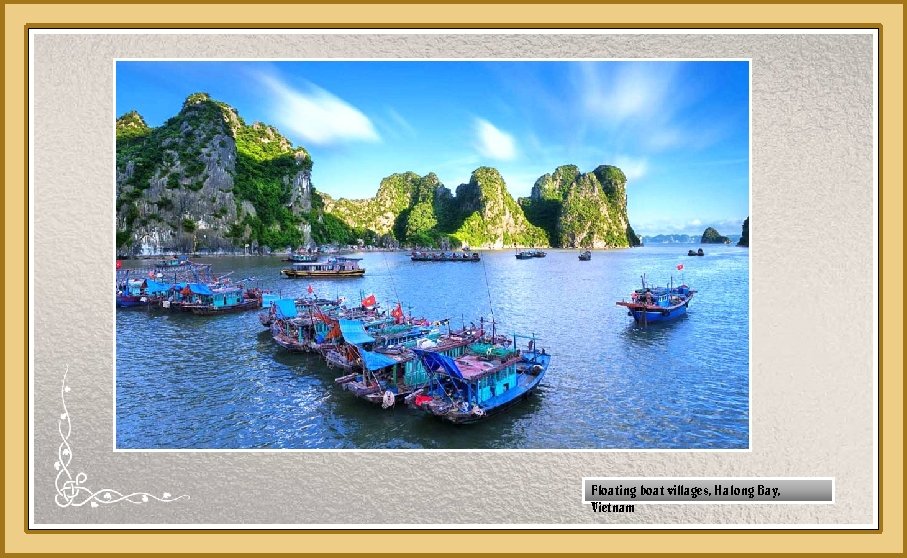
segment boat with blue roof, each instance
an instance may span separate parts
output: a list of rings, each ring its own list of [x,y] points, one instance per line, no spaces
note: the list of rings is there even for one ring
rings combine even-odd
[[[257,289],[244,290],[241,285],[231,286],[219,286],[212,288],[207,285],[198,283],[190,283],[175,291],[178,295],[178,299],[165,301],[165,307],[187,311],[197,315],[214,315],[254,309],[261,307],[263,293]]]
[[[430,377],[425,387],[410,394],[405,400],[409,407],[457,424],[472,423],[501,412],[529,396],[540,384],[550,364],[551,356],[536,346],[537,340],[534,336],[513,335],[513,344],[471,343],[461,354],[454,356],[418,349],[413,349]],[[519,338],[530,339],[526,350],[516,349]]]
[[[452,356],[463,354],[469,344],[478,338],[478,332],[461,331],[435,335],[429,334],[416,328],[412,330],[414,334],[399,342],[389,344],[365,330],[361,323],[341,321],[345,344],[339,347],[336,352],[343,357],[348,369],[357,369],[357,372],[337,378],[335,382],[360,399],[389,408],[404,401],[406,397],[423,388],[429,380],[429,373],[415,353],[419,350]]]

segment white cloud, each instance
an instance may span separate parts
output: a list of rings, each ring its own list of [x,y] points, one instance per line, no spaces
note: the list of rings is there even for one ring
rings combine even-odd
[[[614,157],[614,165],[620,168],[624,173],[627,178],[628,182],[641,178],[645,175],[648,169],[648,161],[644,158],[633,157],[622,155]]]
[[[491,159],[504,160],[513,160],[516,156],[516,144],[513,136],[497,128],[489,122],[483,119],[477,118],[475,122],[475,130],[477,137],[476,149],[483,155]]]
[[[592,113],[612,120],[664,118],[671,115],[665,113],[674,104],[668,101],[676,86],[673,82],[676,72],[673,65],[642,63],[623,63],[618,65],[614,75],[606,77],[599,74],[595,64],[589,63],[581,65],[581,93],[585,107]]]
[[[357,108],[329,92],[312,84],[306,92],[296,90],[272,75],[260,74],[258,77],[274,97],[271,107],[272,116],[282,130],[292,133],[310,144],[327,145],[353,141],[379,141],[380,138],[370,119]]]
[[[387,110],[389,115],[399,129],[406,131],[410,136],[415,136],[417,133],[415,128],[398,112],[394,109],[389,106]]]
[[[697,226],[697,227],[702,225],[702,221],[699,219],[694,219],[688,223],[691,226]]]

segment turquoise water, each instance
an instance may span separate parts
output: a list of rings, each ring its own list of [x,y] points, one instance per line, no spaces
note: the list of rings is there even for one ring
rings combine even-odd
[[[254,312],[209,317],[130,310],[117,310],[117,447],[122,448],[477,448],[617,449],[746,448],[749,444],[749,249],[726,246],[705,246],[706,257],[686,257],[690,245],[663,245],[626,250],[594,251],[591,262],[579,262],[579,251],[549,250],[545,259],[517,260],[511,252],[482,252],[483,262],[411,262],[407,253],[363,253],[364,278],[335,280],[286,279],[280,276],[280,257],[228,257],[201,259],[219,272],[234,271],[232,278],[256,277],[256,283],[287,296],[302,296],[310,283],[321,297],[341,295],[354,302],[361,292],[374,293],[386,308],[399,298],[408,312],[435,320],[449,318],[454,326],[494,315],[500,332],[535,333],[554,358],[538,392],[507,412],[472,425],[455,426],[401,407],[384,410],[355,398],[332,383],[342,372],[328,369],[318,356],[290,354],[275,345]],[[683,278],[697,293],[686,316],[670,323],[639,327],[614,301],[629,297],[643,271],[653,285]]]

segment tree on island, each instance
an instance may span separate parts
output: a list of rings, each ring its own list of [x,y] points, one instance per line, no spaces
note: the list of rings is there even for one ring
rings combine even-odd
[[[723,236],[715,229],[709,226],[704,232],[701,238],[701,243],[727,244],[731,242],[727,237]]]
[[[749,218],[747,217],[744,221],[742,227],[742,234],[740,239],[737,244],[737,246],[745,247],[749,247],[748,230],[748,224]]]

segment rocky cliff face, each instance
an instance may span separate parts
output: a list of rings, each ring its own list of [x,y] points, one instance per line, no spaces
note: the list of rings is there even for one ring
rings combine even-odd
[[[640,243],[629,223],[627,212],[626,177],[618,167],[603,165],[588,173],[581,173],[575,165],[566,165],[557,168],[553,173],[544,175],[536,181],[530,197],[519,200],[530,222],[544,229],[554,246],[573,248],[604,248],[636,246]]]
[[[742,232],[741,237],[738,242],[737,246],[745,247],[749,247],[749,237],[748,230],[749,218],[747,217],[744,221],[742,227]]]
[[[307,218],[311,208],[311,159],[303,148],[295,148],[272,127],[257,122],[248,127],[235,110],[198,92],[187,98],[178,114],[157,128],[149,128],[138,113],[130,112],[117,119],[117,248],[120,253],[141,254],[229,250],[249,244],[252,249],[267,246],[275,248],[307,242],[311,231]]]
[[[502,177],[497,170],[489,167],[481,167],[473,172],[468,183],[459,185],[456,190],[456,197],[448,200],[449,210],[455,221],[461,221],[451,235],[460,242],[473,248],[499,248],[516,246],[548,246],[547,237],[542,229],[528,222],[522,210],[509,193]]]
[[[457,186],[455,196],[431,173],[421,177],[412,172],[393,174],[383,179],[374,198],[359,200],[340,199],[335,201],[323,196],[325,213],[338,218],[354,230],[364,241],[385,244],[404,244],[414,246],[439,246],[448,241],[472,247],[500,248],[515,245],[547,245],[547,240],[543,232],[529,223],[507,190],[503,179],[497,170],[483,166],[472,173],[470,182]]]

